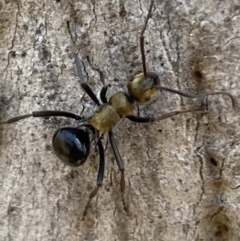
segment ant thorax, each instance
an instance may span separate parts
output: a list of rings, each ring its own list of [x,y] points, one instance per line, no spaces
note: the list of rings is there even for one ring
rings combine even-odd
[[[117,124],[121,119],[131,114],[131,113],[134,109],[134,101],[129,98],[124,92],[120,91],[115,94],[110,98],[108,103],[101,105],[100,106],[98,110],[89,120],[90,124],[99,131],[101,135],[111,130],[113,126]]]

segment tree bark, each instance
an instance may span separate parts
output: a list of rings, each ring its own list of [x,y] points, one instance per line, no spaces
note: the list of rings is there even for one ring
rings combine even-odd
[[[137,124],[124,120],[113,129],[125,166],[127,213],[123,210],[120,188],[120,175],[106,136],[104,142],[106,149],[106,168],[103,186],[93,200],[84,220],[82,218],[89,194],[95,188],[98,168],[98,155],[94,145],[89,159],[83,166],[76,168],[66,166],[54,155],[51,145],[51,138],[56,129],[65,126],[79,126],[77,122],[62,118],[29,118],[10,125],[0,125],[0,175],[1,179],[0,218],[0,240],[105,240],[162,240],[167,241],[184,240],[232,240],[240,240],[239,228],[240,198],[239,192],[240,180],[239,149],[240,120],[238,107],[233,110],[229,97],[221,95],[195,100],[190,100],[161,90],[153,101],[139,107],[140,116],[159,116],[174,110],[205,109],[207,113],[190,113],[174,117],[157,123]],[[139,38],[151,1],[125,1],[121,0],[81,1],[2,1],[0,3],[0,56],[1,60],[0,97],[0,115],[2,120],[39,110],[62,110],[89,116],[97,107],[82,90],[77,75],[73,54],[75,50],[68,32],[66,21],[70,21],[75,46],[82,61],[84,79],[98,95],[102,86],[97,69],[103,71],[106,84],[112,84],[107,97],[120,90],[126,90],[126,84],[136,72],[142,71]],[[240,10],[239,1],[163,1],[155,0],[153,12],[145,33],[145,47],[148,70],[158,74],[162,85],[192,94],[225,90],[232,94],[238,103],[239,96]]]

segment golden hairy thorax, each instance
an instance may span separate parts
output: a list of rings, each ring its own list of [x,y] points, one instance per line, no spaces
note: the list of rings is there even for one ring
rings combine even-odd
[[[159,83],[159,77],[154,73],[148,72],[146,76],[142,73],[135,75],[133,79],[128,83],[128,94],[120,91],[115,94],[110,98],[108,103],[101,105],[98,110],[93,116],[89,118],[89,121],[92,126],[99,131],[101,135],[111,130],[113,126],[117,124],[121,118],[124,118],[131,114],[134,109],[134,101],[145,102],[152,98],[156,94]]]
[[[117,92],[117,93],[113,95],[110,99],[108,103],[101,105],[98,110],[89,120],[90,124],[99,131],[101,135],[107,132],[112,129],[113,126],[117,124],[120,120],[120,119],[130,115],[134,108],[134,103],[128,99],[124,92]]]
[[[129,100],[126,96],[124,92],[118,92],[112,96],[109,100],[109,104],[113,107],[121,118],[125,118],[127,116],[133,111],[134,107],[134,103],[129,101]]]

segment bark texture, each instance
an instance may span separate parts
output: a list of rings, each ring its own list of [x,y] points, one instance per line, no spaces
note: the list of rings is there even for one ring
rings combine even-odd
[[[84,221],[82,217],[89,194],[96,184],[98,157],[93,146],[93,153],[84,165],[78,168],[65,167],[54,155],[51,146],[51,137],[57,128],[70,125],[77,126],[75,122],[62,118],[31,118],[6,126],[0,126],[0,185],[0,241],[47,240],[69,241],[82,240],[112,240],[213,241],[240,241],[239,227],[240,223],[240,172],[239,109],[233,111],[229,98],[224,96],[213,96],[203,100],[188,100],[167,92],[159,92],[154,101],[140,107],[140,116],[159,115],[175,110],[197,109],[203,104],[207,106],[208,114],[187,114],[150,124],[134,124],[124,119],[114,130],[125,165],[126,197],[129,213],[124,213],[119,188],[120,176],[110,146],[106,144],[106,167],[104,183],[97,197],[93,199]],[[111,84],[109,94],[126,89],[126,84],[133,74],[142,69],[138,39],[151,1],[100,0],[32,1],[0,0],[0,74],[0,114],[3,119],[39,110],[63,110],[86,115],[95,111],[95,105],[82,91],[73,58],[74,49],[67,29],[66,20],[70,21],[76,45],[83,63],[85,79],[97,94],[102,87],[96,67],[104,72],[107,84]],[[145,33],[147,68],[160,76],[162,85],[192,93],[226,90],[233,94],[238,103],[239,96],[240,10],[239,0],[203,1],[163,1],[155,0],[153,13]]]

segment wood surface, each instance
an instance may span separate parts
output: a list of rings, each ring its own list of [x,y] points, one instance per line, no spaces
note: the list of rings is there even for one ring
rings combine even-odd
[[[7,126],[0,125],[0,240],[5,241],[64,241],[88,240],[109,241],[145,240],[168,241],[240,241],[239,227],[240,223],[240,154],[240,121],[238,105],[240,93],[239,69],[240,51],[240,6],[238,0],[204,1],[163,1],[155,0],[153,12],[145,33],[147,69],[159,75],[162,85],[193,94],[226,90],[236,98],[237,106],[233,111],[229,98],[221,95],[192,101],[164,91],[158,93],[153,101],[139,107],[141,116],[159,116],[174,110],[201,109],[208,110],[206,114],[187,113],[157,123],[137,124],[124,120],[113,129],[125,165],[126,197],[129,213],[123,210],[119,188],[120,176],[109,142],[104,138],[106,150],[106,166],[104,183],[82,222],[82,216],[90,192],[95,188],[98,168],[98,156],[94,146],[88,161],[82,167],[74,168],[66,166],[55,157],[51,145],[51,139],[55,130],[63,126],[79,126],[76,122],[63,118],[29,118]],[[137,72],[142,70],[139,39],[150,1],[138,0],[60,1],[6,1],[0,0],[0,115],[2,120],[39,110],[63,110],[85,115],[93,113],[96,109],[95,104],[82,91],[74,62],[74,49],[67,28],[66,21],[70,21],[79,56],[83,62],[83,77],[98,95],[102,86],[96,67],[104,72],[106,84],[112,84],[107,97],[119,90],[126,90],[127,81]]]

